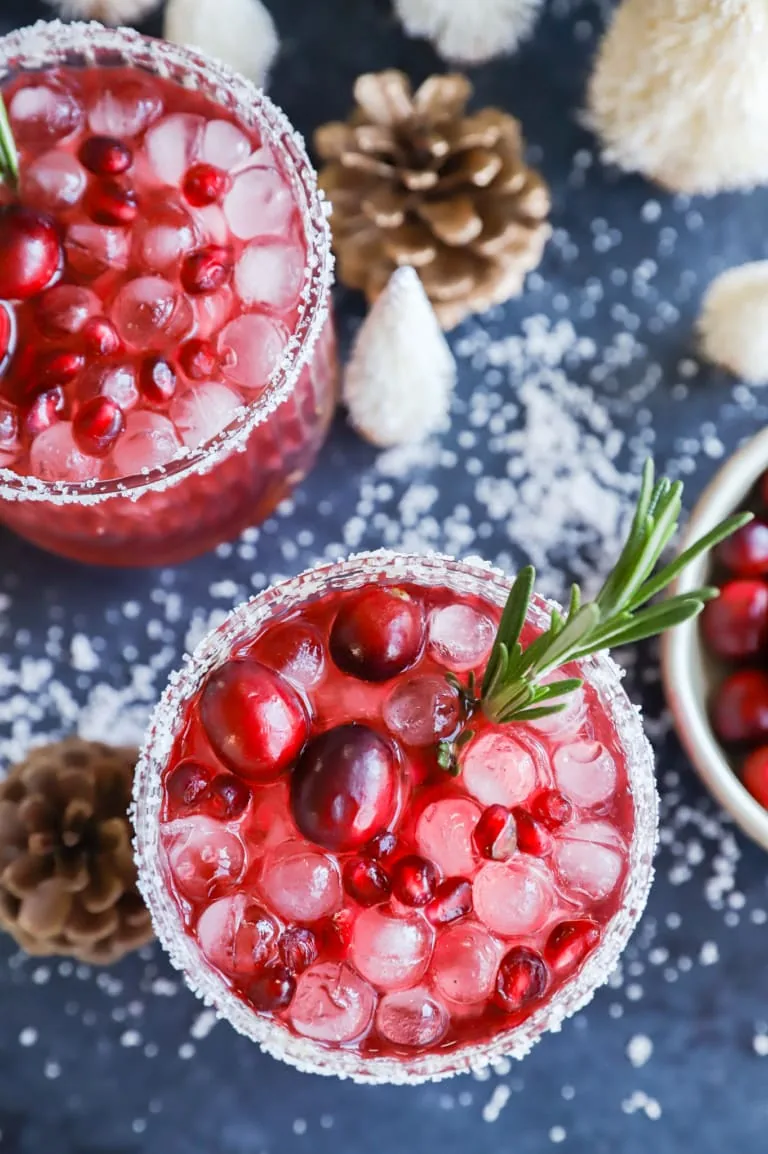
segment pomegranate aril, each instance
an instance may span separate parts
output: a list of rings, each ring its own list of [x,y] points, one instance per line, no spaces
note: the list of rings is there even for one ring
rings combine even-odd
[[[385,861],[392,857],[398,846],[398,840],[395,834],[386,831],[374,836],[365,848],[366,855],[380,861]]]
[[[34,399],[24,416],[23,423],[24,431],[27,437],[34,438],[57,422],[64,414],[66,406],[66,401],[63,389],[60,386],[39,394]]]
[[[4,373],[14,353],[16,341],[16,323],[15,314],[11,305],[6,302],[0,302],[0,376]]]
[[[372,588],[350,596],[344,601],[333,623],[329,643],[332,659],[342,671],[367,681],[376,682],[387,680],[402,672],[414,663],[423,649],[425,633],[423,608],[408,594],[401,590],[389,588],[381,589]]]
[[[449,878],[439,884],[435,891],[434,896],[425,908],[426,915],[430,922],[435,925],[448,924],[468,915],[472,911],[473,905],[471,883],[465,878]]]
[[[139,204],[136,194],[131,188],[114,179],[104,179],[92,183],[87,190],[84,201],[85,209],[91,220],[100,225],[130,225],[138,216]]]
[[[33,388],[43,390],[58,386],[64,387],[76,379],[85,367],[86,359],[84,355],[70,350],[55,350],[40,355],[35,363]]]
[[[211,164],[201,162],[191,166],[185,174],[182,187],[184,195],[189,204],[195,207],[203,207],[220,202],[229,190],[231,186],[231,179],[225,171]]]
[[[713,725],[718,736],[725,742],[733,743],[758,742],[768,740],[768,674],[760,670],[747,669],[733,673],[721,684],[713,702],[712,711]]]
[[[584,918],[560,923],[550,934],[544,949],[544,958],[555,973],[571,972],[576,969],[596,946],[600,938],[600,929],[596,923]]]
[[[701,617],[701,627],[705,641],[712,652],[725,659],[738,659],[756,656],[765,645],[768,638],[768,583],[752,579],[740,579],[729,582],[721,589],[720,596],[706,605]]]
[[[209,245],[186,256],[182,262],[180,276],[183,288],[191,295],[197,295],[214,293],[225,285],[231,277],[233,266],[232,252],[230,248],[220,245]]]
[[[402,904],[417,908],[427,905],[434,895],[439,878],[438,870],[432,862],[419,855],[409,855],[396,862],[392,870],[392,893]]]
[[[0,298],[7,300],[26,300],[47,288],[58,276],[63,265],[63,252],[57,230],[53,222],[48,218],[16,205],[0,209]]]
[[[544,790],[536,798],[532,806],[533,816],[547,828],[551,831],[558,829],[569,822],[573,815],[573,805],[559,790]]]
[[[546,856],[552,849],[552,840],[548,830],[525,810],[520,807],[516,807],[512,810],[517,829],[517,841],[518,849],[523,853],[539,857]]]
[[[318,924],[317,931],[319,950],[324,956],[332,960],[342,960],[346,959],[351,941],[355,920],[355,915],[351,909],[343,909],[331,917],[325,919]]]
[[[525,947],[516,947],[508,952],[501,962],[497,976],[495,1000],[500,1007],[509,1013],[516,1012],[532,1001],[542,996],[546,989],[549,975],[546,964],[539,954]]]
[[[107,454],[123,431],[125,424],[124,415],[120,407],[113,401],[105,397],[95,397],[79,406],[73,422],[73,435],[79,447],[84,452],[94,456],[103,456]]]
[[[275,1011],[287,1007],[293,999],[296,987],[296,983],[292,973],[284,966],[274,964],[266,967],[249,985],[247,995],[248,999],[256,1010],[264,1012]]]
[[[175,394],[177,383],[176,373],[170,363],[164,358],[158,355],[153,355],[145,358],[141,366],[139,377],[140,390],[144,399],[150,406],[160,408],[168,404]]]
[[[315,934],[310,930],[304,927],[297,927],[287,930],[281,937],[278,944],[279,956],[284,966],[294,975],[300,975],[314,963],[318,956],[318,947]]]
[[[197,808],[204,800],[213,774],[211,770],[195,760],[187,759],[175,766],[165,778],[164,787],[169,818],[173,818]]]
[[[86,321],[80,333],[81,340],[87,353],[92,356],[107,357],[114,355],[122,349],[122,343],[115,328],[110,321],[103,317],[94,317]]]
[[[752,795],[764,808],[768,809],[768,746],[764,746],[751,753],[744,762],[741,775],[743,784]]]
[[[375,905],[385,900],[389,895],[391,887],[387,874],[377,862],[370,858],[361,857],[348,860],[345,864],[343,872],[343,879],[345,890],[359,904],[366,907]]]
[[[211,783],[208,793],[208,808],[213,816],[223,821],[233,820],[241,816],[247,807],[251,798],[251,791],[243,781],[232,774],[226,773],[217,775]]]
[[[178,363],[182,371],[188,379],[195,381],[206,381],[211,379],[217,369],[218,359],[216,351],[212,343],[206,340],[198,338],[191,338],[181,344],[178,353]]]
[[[716,554],[717,560],[735,575],[742,578],[768,576],[768,523],[762,519],[755,519],[738,530],[718,547]]]
[[[486,807],[473,832],[473,839],[476,849],[483,857],[497,861],[505,861],[515,853],[518,847],[517,825],[513,814],[506,807],[497,804]]]
[[[103,176],[115,176],[123,173],[129,169],[133,162],[133,155],[131,149],[121,141],[115,138],[107,136],[91,136],[82,143],[78,152],[78,158],[83,166],[93,174]]]

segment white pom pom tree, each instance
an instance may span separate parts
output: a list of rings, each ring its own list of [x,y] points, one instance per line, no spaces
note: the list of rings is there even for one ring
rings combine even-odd
[[[448,60],[466,63],[478,63],[499,55],[514,51],[522,39],[530,34],[543,0],[395,0],[395,10],[409,35],[429,38],[443,57]]]
[[[161,0],[45,0],[48,4],[63,16],[84,20],[97,20],[106,24],[118,25],[139,22],[160,6]]]
[[[768,261],[757,261],[730,269],[714,280],[707,291],[698,324],[703,354],[712,362],[725,368],[738,377],[754,385],[768,385]]]
[[[216,58],[262,87],[266,86],[270,70],[279,47],[278,34],[272,17],[260,0],[169,0],[165,12],[164,37],[172,42],[196,48]]]
[[[589,121],[603,142],[604,158],[627,171],[641,172],[671,190],[693,193],[712,193],[727,189],[748,188],[768,181],[768,3],[764,0],[623,0],[598,52],[588,94]]]

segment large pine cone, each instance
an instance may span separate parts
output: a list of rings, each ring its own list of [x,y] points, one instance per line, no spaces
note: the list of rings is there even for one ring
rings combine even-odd
[[[468,116],[465,111],[472,89],[468,80],[460,74],[431,77],[413,94],[407,77],[399,71],[362,75],[355,84],[356,109],[348,123],[328,123],[316,131],[315,146],[326,165],[320,172],[320,184],[333,205],[331,221],[340,281],[365,293],[371,303],[381,294],[396,266],[410,265],[416,268],[444,328],[450,329],[471,313],[480,312],[521,293],[526,273],[538,265],[551,230],[546,221],[550,207],[549,191],[541,176],[526,166],[519,123],[512,116],[490,108]]]
[[[29,954],[71,956],[87,963],[109,964],[152,938],[151,920],[138,892],[128,816],[136,752],[72,738],[35,750],[0,783],[0,923]]]

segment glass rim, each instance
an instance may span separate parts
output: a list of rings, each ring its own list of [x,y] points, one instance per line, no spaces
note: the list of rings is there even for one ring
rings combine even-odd
[[[477,593],[502,606],[508,594],[512,579],[482,560],[461,561],[439,554],[420,556],[379,550],[320,565],[269,588],[233,610],[221,625],[209,633],[172,677],[152,717],[136,769],[132,807],[139,886],[151,914],[158,938],[191,989],[237,1030],[258,1043],[265,1052],[304,1071],[346,1077],[365,1083],[419,1083],[483,1068],[505,1057],[523,1058],[545,1032],[558,1029],[564,1020],[583,1007],[608,979],[644,909],[652,880],[658,825],[658,807],[653,752],[636,709],[621,686],[622,672],[606,653],[579,662],[586,680],[593,686],[611,718],[625,755],[635,820],[624,891],[620,907],[607,926],[601,942],[580,971],[525,1021],[481,1043],[465,1043],[448,1051],[407,1057],[365,1057],[344,1049],[333,1050],[294,1034],[278,1020],[266,1018],[247,1007],[203,957],[182,925],[176,905],[164,881],[159,847],[161,784],[183,710],[209,672],[229,657],[236,644],[275,617],[330,589],[358,588],[379,578],[410,581],[427,586],[443,585],[459,593]],[[531,618],[536,624],[545,625],[554,602],[536,597]]]
[[[256,84],[203,52],[141,34],[132,29],[108,27],[95,22],[40,21],[0,37],[0,81],[16,70],[32,71],[58,65],[90,66],[96,64],[99,51],[123,55],[124,62],[166,79],[175,79],[174,72],[183,73],[186,81],[196,80],[204,94],[221,104],[214,90],[218,86],[228,92],[227,111],[263,128],[270,147],[281,155],[301,215],[307,246],[305,281],[299,297],[299,316],[285,348],[282,361],[259,396],[243,405],[242,411],[216,437],[160,466],[141,473],[102,481],[48,481],[0,466],[0,500],[90,506],[118,497],[135,500],[149,492],[158,492],[176,485],[189,476],[207,473],[232,452],[243,451],[253,430],[264,423],[291,396],[305,367],[309,364],[328,317],[334,265],[327,206],[303,140],[286,116]]]

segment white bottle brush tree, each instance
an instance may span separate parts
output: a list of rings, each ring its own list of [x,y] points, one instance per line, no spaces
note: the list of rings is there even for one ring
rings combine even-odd
[[[449,60],[467,63],[477,63],[515,50],[521,41],[531,33],[543,0],[394,0],[396,11],[406,31],[412,36],[429,38],[443,57]]]

